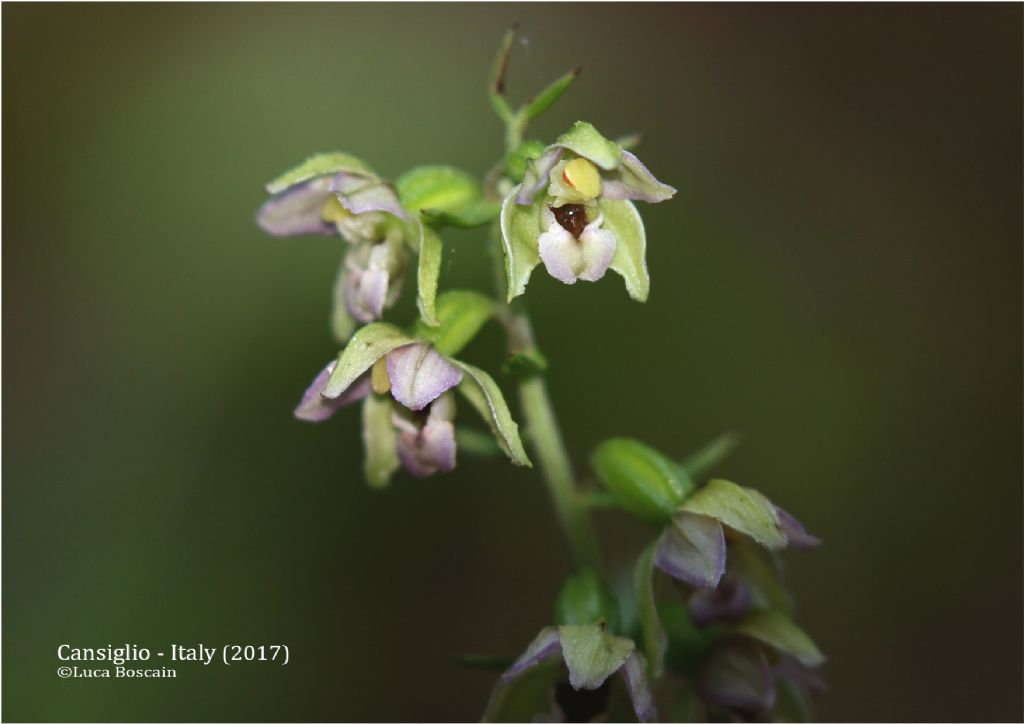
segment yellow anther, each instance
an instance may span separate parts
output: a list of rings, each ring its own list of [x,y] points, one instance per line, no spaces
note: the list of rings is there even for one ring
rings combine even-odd
[[[387,368],[386,357],[380,357],[374,364],[371,369],[371,385],[374,392],[378,394],[384,394],[390,391],[391,384]]]
[[[323,206],[320,213],[322,221],[333,223],[348,218],[351,214],[340,202],[336,196],[332,194],[328,200]]]
[[[596,198],[601,192],[601,178],[598,170],[594,164],[585,158],[576,158],[565,165],[563,172],[563,178],[566,183],[586,198]]]

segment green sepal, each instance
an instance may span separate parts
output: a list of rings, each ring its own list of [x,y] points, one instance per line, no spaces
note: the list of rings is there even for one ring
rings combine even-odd
[[[683,505],[681,509],[708,516],[751,538],[762,546],[771,550],[781,549],[787,545],[787,539],[779,528],[777,516],[771,505],[761,494],[725,480],[713,479],[690,496]]]
[[[518,183],[524,178],[528,162],[540,157],[545,151],[548,145],[538,140],[525,140],[516,148],[507,154],[504,160],[504,167],[506,174],[513,182]]]
[[[450,290],[438,296],[436,302],[436,326],[427,326],[422,319],[417,323],[414,330],[416,336],[430,342],[442,355],[451,356],[456,354],[475,337],[484,323],[495,314],[495,302],[488,297],[477,292],[460,290]]]
[[[370,487],[378,489],[388,487],[392,475],[400,464],[397,451],[397,432],[391,419],[392,405],[390,397],[371,393],[364,399],[362,411],[363,423],[362,428],[366,456],[364,467],[364,474]]]
[[[624,509],[645,521],[661,525],[670,523],[673,514],[694,486],[683,468],[656,450],[638,441],[627,438],[614,438],[602,442],[592,454],[591,463],[598,478],[615,496]]]
[[[617,144],[603,136],[589,122],[577,121],[567,131],[557,138],[553,145],[561,146],[580,156],[585,157],[604,170],[609,171],[619,168],[621,157],[621,149]]]
[[[602,198],[597,205],[604,216],[602,227],[614,233],[617,241],[616,250],[609,268],[622,276],[629,294],[635,301],[644,302],[649,298],[650,282],[646,261],[646,240],[643,222],[632,202],[623,200],[610,200]]]
[[[576,625],[604,623],[614,631],[618,624],[618,609],[616,601],[607,583],[593,570],[588,568],[579,573],[569,576],[558,593],[554,608],[554,620],[557,625]]]
[[[443,243],[440,237],[434,230],[427,226],[421,225],[421,239],[419,247],[417,278],[417,304],[421,321],[427,325],[436,327],[439,323],[436,313],[436,296],[443,254]]]
[[[499,387],[487,373],[480,369],[457,360],[450,360],[465,373],[458,387],[460,391],[490,426],[497,443],[514,464],[529,467],[531,463],[522,444],[517,425],[513,419]]]
[[[539,664],[527,670],[510,683],[506,683],[500,678],[493,690],[482,718],[483,722],[532,722],[537,715],[551,709],[551,697],[556,681],[563,674],[559,659],[555,658]]]
[[[698,478],[710,469],[716,466],[730,454],[737,446],[739,442],[739,436],[732,432],[725,432],[720,435],[682,461],[682,465],[687,471],[691,478]]]
[[[534,203],[528,206],[522,206],[516,203],[515,199],[519,191],[518,185],[505,197],[501,211],[501,226],[507,288],[507,299],[510,303],[514,298],[524,293],[532,271],[540,262],[538,243],[540,232],[542,199],[538,198]]]
[[[577,67],[553,81],[533,98],[527,102],[521,112],[525,115],[527,120],[531,120],[537,117],[547,110],[569,89],[581,72],[581,68]]]
[[[329,175],[344,171],[376,178],[376,175],[371,168],[355,156],[342,152],[315,154],[302,163],[282,174],[265,185],[269,193],[274,194],[315,177]]]
[[[596,689],[610,676],[621,668],[626,659],[636,648],[632,640],[611,635],[603,624],[590,624],[588,625],[564,625],[559,627],[559,637],[562,648],[562,654],[570,675],[570,684],[576,689]]]
[[[648,675],[653,682],[663,674],[664,658],[667,647],[667,635],[659,617],[655,601],[653,580],[654,564],[654,557],[658,542],[654,542],[644,549],[638,558],[634,567],[634,596],[642,637],[643,647],[648,666]]]
[[[503,364],[503,372],[520,380],[528,379],[546,371],[548,364],[546,359],[539,349],[532,347],[526,350],[510,353],[506,358]]]
[[[347,274],[346,257],[349,250],[346,250],[342,257],[332,294],[333,301],[330,322],[332,335],[338,343],[345,344],[352,335],[357,326],[357,322],[351,315],[345,302],[344,296],[345,292],[345,283]]]
[[[777,610],[768,610],[753,613],[738,623],[734,629],[735,633],[747,636],[768,645],[780,652],[792,656],[805,666],[814,667],[821,665],[826,659],[810,637],[783,613]]]
[[[374,322],[357,330],[339,356],[338,362],[322,392],[323,396],[330,398],[336,398],[381,357],[393,350],[417,341],[395,326],[387,323]]]

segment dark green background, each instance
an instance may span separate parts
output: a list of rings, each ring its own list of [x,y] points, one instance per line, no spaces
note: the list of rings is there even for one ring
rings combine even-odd
[[[819,714],[826,719],[1018,719],[1022,716],[1021,275],[1021,6],[264,5],[3,5],[3,474],[3,717],[8,720],[180,720],[473,719],[481,712],[492,677],[451,666],[453,652],[517,654],[544,623],[566,565],[544,489],[531,473],[465,458],[456,474],[418,482],[404,477],[385,495],[361,483],[357,414],[317,427],[294,422],[290,409],[313,374],[335,352],[325,324],[340,242],[328,238],[271,239],[251,222],[266,180],[316,150],[349,149],[392,177],[415,164],[443,161],[482,175],[499,152],[500,131],[481,91],[501,31],[521,19],[529,42],[516,53],[510,91],[521,96],[578,62],[585,68],[576,88],[534,131],[548,140],[578,117],[611,134],[645,131],[640,156],[680,193],[671,203],[646,208],[653,295],[644,307],[628,300],[618,277],[568,288],[537,272],[528,292],[569,446],[579,462],[606,435],[629,433],[680,456],[728,427],[743,431],[744,443],[722,472],[780,501],[827,541],[814,555],[786,554],[802,622],[830,656]],[[292,647],[288,668],[183,666],[176,681],[58,680],[55,648],[73,645],[282,642]],[[490,281],[480,235],[451,233],[445,285]],[[623,560],[638,531],[610,513],[600,517],[615,560]],[[493,370],[502,348],[491,331],[466,353]]]

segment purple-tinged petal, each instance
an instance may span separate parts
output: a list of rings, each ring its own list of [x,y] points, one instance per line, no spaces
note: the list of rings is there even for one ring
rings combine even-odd
[[[774,707],[776,693],[772,673],[763,651],[756,645],[730,641],[717,647],[705,665],[697,681],[697,690],[702,699],[709,704],[739,711],[751,715],[765,714]]]
[[[527,670],[553,657],[561,654],[561,646],[558,628],[551,626],[543,629],[528,647],[524,653],[500,676],[503,682],[508,683],[514,680]]]
[[[778,676],[787,679],[807,694],[820,694],[827,690],[827,686],[825,682],[817,672],[801,664],[793,657],[786,655],[780,655],[775,671]]]
[[[790,546],[799,550],[810,550],[820,545],[821,539],[811,534],[807,533],[802,524],[793,516],[778,506],[774,505],[773,506],[778,518],[779,528],[788,540]]]
[[[353,265],[349,269],[344,290],[344,303],[349,313],[356,319],[362,322],[367,323],[380,319],[382,315],[388,288],[389,276],[387,271],[378,269],[370,270],[361,269]]]
[[[603,187],[603,197],[612,200],[637,200],[656,203],[669,199],[676,193],[676,189],[657,180],[640,160],[631,152],[623,150],[621,158],[621,167],[605,180]]]
[[[516,198],[516,203],[520,205],[528,205],[532,203],[535,195],[547,186],[551,169],[556,165],[564,152],[562,148],[552,148],[539,157],[527,163],[527,167]]]
[[[324,220],[321,215],[324,204],[330,199],[329,178],[319,177],[291,187],[271,197],[258,210],[256,219],[259,226],[269,234],[282,237],[306,234],[332,235],[336,233],[334,225]]]
[[[627,686],[635,713],[639,722],[651,722],[657,719],[656,705],[647,680],[646,671],[646,663],[643,656],[639,653],[634,651],[626,660],[620,671]]]
[[[732,622],[741,619],[750,609],[753,597],[750,586],[738,576],[726,574],[714,590],[698,590],[691,595],[687,603],[691,619],[696,626],[703,627],[715,622]]]
[[[397,450],[403,465],[415,477],[427,477],[439,471],[448,472],[455,468],[456,460],[456,443],[454,426],[451,420],[454,414],[454,401],[451,393],[446,393],[432,403],[425,423],[420,429],[413,425],[411,430],[406,426],[407,420],[395,421],[400,430],[397,442]]]
[[[329,419],[337,410],[365,397],[370,393],[370,382],[369,375],[365,375],[357,380],[340,395],[332,399],[324,398],[321,394],[331,374],[336,367],[337,361],[333,359],[317,376],[307,389],[295,410],[294,415],[297,419],[313,422],[319,422]]]
[[[538,239],[538,251],[546,269],[551,276],[566,284],[574,284],[578,277],[575,270],[578,265],[579,250],[576,241],[569,232],[559,225],[556,220]]]
[[[450,363],[427,343],[414,343],[391,351],[387,356],[388,373],[391,383],[391,391],[393,398],[409,409],[419,411],[446,391],[460,382],[462,378],[462,372]]]
[[[712,589],[716,587],[725,570],[726,549],[723,529],[719,522],[709,517],[682,511],[674,516],[673,525],[667,528],[659,540],[655,554],[655,565],[669,575],[699,588]]]
[[[334,177],[330,184],[330,191],[336,194],[342,205],[354,215],[377,211],[385,212],[405,220],[409,218],[392,187],[386,183],[359,175],[341,172]]]

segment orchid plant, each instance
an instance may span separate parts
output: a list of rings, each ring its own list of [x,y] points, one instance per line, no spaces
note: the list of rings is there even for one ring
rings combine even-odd
[[[482,181],[451,166],[419,166],[388,182],[363,161],[347,153],[317,154],[266,185],[271,196],[258,211],[257,224],[275,237],[316,234],[341,237],[343,250],[333,297],[332,332],[343,348],[316,376],[294,411],[299,420],[322,423],[346,406],[361,401],[366,482],[385,489],[400,469],[419,479],[455,469],[460,454],[504,455],[514,465],[529,469],[536,460],[568,544],[572,570],[554,602],[551,621],[538,621],[539,632],[518,657],[461,657],[462,664],[501,671],[483,716],[488,721],[656,720],[659,710],[672,721],[807,718],[810,695],[823,686],[815,671],[825,657],[793,620],[793,603],[782,583],[778,550],[809,549],[820,543],[794,517],[755,490],[707,474],[735,445],[726,434],[681,461],[628,437],[598,443],[589,462],[600,489],[583,490],[574,474],[545,385],[546,360],[535,343],[523,296],[537,266],[565,285],[603,280],[609,269],[622,277],[630,298],[644,303],[650,291],[645,229],[634,202],[659,203],[671,199],[676,190],[657,179],[630,149],[637,139],[610,140],[589,123],[578,121],[549,144],[523,137],[530,122],[551,107],[577,79],[578,69],[563,75],[515,110],[507,98],[506,69],[517,31],[505,35],[490,81],[490,101],[505,127],[505,153]],[[494,295],[475,290],[438,290],[444,229],[487,227],[501,288]],[[609,571],[601,556],[592,515],[595,508],[612,508],[650,524],[651,537],[628,571]],[[456,356],[493,319],[506,331],[509,351],[498,378]],[[384,319],[414,271],[419,318],[404,327]],[[457,395],[484,420],[491,437],[463,425]],[[501,388],[517,387],[526,433],[521,432]]]

